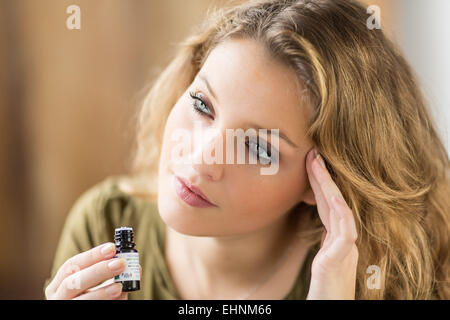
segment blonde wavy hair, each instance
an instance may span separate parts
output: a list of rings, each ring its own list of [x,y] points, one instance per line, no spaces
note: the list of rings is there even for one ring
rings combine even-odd
[[[132,164],[132,176],[136,177],[131,193],[155,199],[159,160],[165,123],[172,108],[191,83],[212,49],[224,39],[251,38],[262,44],[274,59],[293,68],[306,89],[311,115],[308,134],[314,145],[324,157],[334,180],[353,212],[358,229],[357,246],[359,250],[356,290],[356,299],[449,299],[449,230],[450,196],[449,159],[412,70],[394,44],[379,29],[369,30],[366,25],[367,9],[357,2],[346,0],[303,0],[253,1],[233,1],[227,6],[208,10],[208,18],[190,37],[180,43],[176,56],[151,85],[143,101],[137,121],[137,137]],[[319,241],[323,227],[318,216],[317,207],[300,203],[294,210],[310,220],[308,229],[313,242]],[[366,270],[372,264],[381,268],[381,289],[368,289]]]

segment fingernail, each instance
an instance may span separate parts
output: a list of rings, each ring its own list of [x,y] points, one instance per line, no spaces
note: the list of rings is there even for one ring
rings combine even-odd
[[[108,263],[108,267],[112,270],[118,270],[125,264],[122,261],[122,259],[117,259],[115,260],[114,260]]]
[[[326,167],[322,157],[320,154],[317,154],[316,158],[317,158],[321,166],[325,169],[326,169]]]
[[[106,256],[107,255],[115,251],[115,245],[113,243],[110,243],[106,244],[102,247],[101,252],[102,254]]]
[[[122,284],[120,283],[116,283],[113,285],[109,286],[105,289],[106,291],[109,295],[114,296],[118,295],[122,290]]]

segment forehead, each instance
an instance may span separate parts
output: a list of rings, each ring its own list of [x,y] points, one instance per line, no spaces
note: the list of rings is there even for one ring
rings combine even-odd
[[[206,76],[217,97],[217,101],[213,101],[215,112],[220,117],[227,117],[237,123],[254,122],[269,130],[278,128],[283,131],[298,145],[302,145],[306,131],[307,108],[302,104],[301,93],[302,88],[293,69],[274,60],[267,54],[263,46],[254,40],[248,39],[232,39],[221,43],[211,51],[199,73]]]

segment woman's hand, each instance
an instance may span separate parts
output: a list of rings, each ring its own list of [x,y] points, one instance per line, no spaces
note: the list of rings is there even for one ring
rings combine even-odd
[[[310,286],[307,299],[355,299],[356,273],[358,258],[358,250],[355,243],[357,237],[357,233],[354,218],[351,210],[343,199],[342,194],[328,172],[321,157],[316,157],[315,148],[307,154],[306,165],[307,171],[311,187],[314,193],[320,218],[325,227],[322,237],[321,247],[314,259],[312,265]]]
[[[58,270],[55,276],[45,290],[46,299],[77,299],[100,300],[124,300],[128,299],[128,292],[122,292],[122,285],[119,283],[114,283],[114,276],[119,275],[125,268],[125,263],[123,259],[113,258],[116,252],[115,245],[109,242],[93,248],[87,251],[77,254],[66,261]],[[140,268],[141,274],[143,270]]]

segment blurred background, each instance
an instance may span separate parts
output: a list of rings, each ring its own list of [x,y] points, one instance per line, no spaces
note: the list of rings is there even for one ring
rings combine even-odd
[[[158,75],[173,56],[176,42],[181,41],[204,18],[208,8],[224,4],[228,0],[90,0],[0,0],[0,235],[0,299],[44,299],[42,287],[44,280],[48,276],[62,227],[69,210],[81,193],[109,175],[126,173],[129,169],[130,154],[135,132],[134,121],[144,87]],[[450,97],[450,25],[446,16],[450,10],[450,0],[371,0],[363,2],[368,5],[378,5],[381,9],[381,27],[401,48],[417,73],[444,142],[449,151]],[[81,8],[81,30],[70,30],[66,27],[67,7],[74,4]]]

